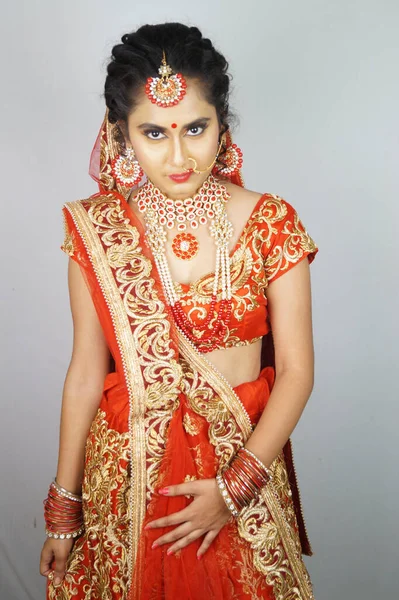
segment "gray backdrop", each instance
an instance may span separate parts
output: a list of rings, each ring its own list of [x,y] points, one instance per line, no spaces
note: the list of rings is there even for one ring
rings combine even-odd
[[[398,536],[397,497],[397,396],[397,321],[398,193],[398,45],[399,8],[396,0],[213,1],[153,0],[147,3],[101,0],[14,0],[2,6],[0,92],[2,133],[1,256],[3,272],[1,433],[0,600],[39,600],[44,597],[44,581],[37,572],[43,536],[42,502],[56,467],[61,390],[70,355],[72,330],[66,283],[67,257],[58,249],[63,239],[61,204],[84,197],[97,190],[87,174],[89,155],[103,117],[102,91],[105,61],[122,34],[142,24],[176,20],[198,25],[228,57],[235,80],[232,102],[242,121],[235,137],[244,151],[246,187],[262,192],[278,193],[292,203],[321,249],[312,267],[316,372],[315,388],[293,438],[306,521],[315,553],[307,562],[318,600],[370,600],[397,597]]]

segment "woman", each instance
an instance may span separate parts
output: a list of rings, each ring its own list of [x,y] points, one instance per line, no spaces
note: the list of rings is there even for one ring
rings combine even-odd
[[[86,200],[68,203],[63,208],[66,232],[63,248],[69,255],[69,284],[74,327],[73,353],[64,388],[58,470],[45,504],[47,538],[41,556],[41,573],[47,577],[49,599],[193,599],[313,598],[311,583],[301,555],[311,553],[301,509],[289,438],[313,390],[313,357],[309,265],[318,250],[291,205],[277,196],[245,190],[240,173],[242,153],[232,142],[229,126],[227,62],[197,28],[172,23],[145,27],[123,37],[113,50],[105,86],[107,112],[92,154],[90,172],[99,184],[99,193]]]

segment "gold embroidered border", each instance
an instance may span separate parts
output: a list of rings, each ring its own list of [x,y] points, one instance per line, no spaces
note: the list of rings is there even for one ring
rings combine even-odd
[[[137,354],[128,317],[113,275],[111,271],[101,243],[86,211],[80,202],[70,202],[65,204],[69,211],[86,248],[99,284],[111,315],[125,373],[125,379],[129,394],[130,410],[129,423],[131,438],[131,448],[132,474],[135,480],[130,489],[130,494],[135,494],[128,506],[134,506],[135,514],[129,514],[130,529],[129,534],[130,553],[129,560],[130,573],[136,560],[137,547],[142,524],[145,515],[146,503],[146,470],[144,417],[145,409],[145,389]]]
[[[214,368],[212,364],[203,357],[184,336],[181,332],[178,332],[178,337],[179,349],[187,362],[197,369],[211,386],[224,401],[230,413],[234,415],[246,441],[252,431],[250,418],[241,402],[225,378]],[[236,409],[239,405],[239,410]]]
[[[300,544],[296,543],[293,538],[292,533],[283,512],[273,485],[268,485],[262,490],[261,494],[276,526],[278,530],[291,567],[294,573],[300,593],[299,599],[308,600],[314,600],[314,596],[310,579],[302,557],[300,553]]]

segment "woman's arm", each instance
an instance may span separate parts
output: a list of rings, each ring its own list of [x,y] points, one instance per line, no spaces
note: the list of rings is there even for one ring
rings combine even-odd
[[[308,260],[304,259],[270,284],[267,290],[268,306],[272,329],[275,351],[276,378],[272,391],[262,415],[254,431],[245,444],[265,465],[269,467],[287,441],[294,429],[304,409],[313,388],[314,376],[314,357],[312,327],[310,273]]]
[[[109,370],[110,354],[88,289],[78,264],[70,258],[68,272],[68,280],[74,331],[72,356],[66,377],[63,394],[60,428],[60,441],[57,474],[57,481],[61,486],[74,493],[80,493],[83,473],[85,444],[90,427],[99,405],[105,377]]]
[[[84,466],[85,445],[88,433],[101,399],[104,381],[110,362],[110,354],[89,292],[78,264],[70,258],[68,272],[68,280],[74,332],[72,357],[65,381],[62,402],[57,480],[60,485],[72,493],[80,493]],[[54,585],[58,587],[64,577],[68,557],[75,539],[61,539],[47,538],[41,551],[40,573],[45,576],[49,576],[54,561]]]

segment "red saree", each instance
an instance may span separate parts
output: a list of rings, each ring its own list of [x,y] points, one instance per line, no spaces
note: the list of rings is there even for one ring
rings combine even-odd
[[[270,395],[274,380],[273,362],[267,346],[271,336],[264,337],[263,356],[264,367],[258,379],[233,388],[175,327],[164,300],[162,288],[140,227],[124,198],[114,190],[104,191],[89,199],[70,203],[64,206],[66,236],[63,248],[81,266],[115,363],[115,370],[106,377],[100,406],[87,439],[83,494],[85,533],[75,543],[69,558],[65,578],[58,589],[48,582],[47,600],[189,600],[243,600],[258,599],[313,600],[312,585],[301,554],[312,554],[304,525],[289,440],[271,466],[273,476],[256,501],[224,526],[201,561],[195,557],[202,540],[197,540],[173,555],[166,555],[167,545],[152,549],[150,544],[167,530],[143,530],[146,522],[180,510],[192,500],[183,496],[167,497],[153,493],[161,486],[197,479],[214,478],[220,466],[225,465],[246,441],[260,417]],[[286,234],[296,246],[295,262],[307,256],[312,260],[317,250],[311,239],[297,231]]]

